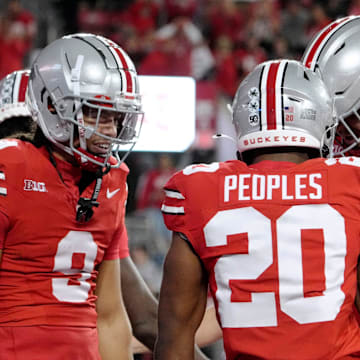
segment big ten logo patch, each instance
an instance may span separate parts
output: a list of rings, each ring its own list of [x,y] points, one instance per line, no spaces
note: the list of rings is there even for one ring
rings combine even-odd
[[[33,180],[25,179],[24,182],[24,190],[27,191],[43,192],[47,192],[47,190],[44,182],[38,182]]]

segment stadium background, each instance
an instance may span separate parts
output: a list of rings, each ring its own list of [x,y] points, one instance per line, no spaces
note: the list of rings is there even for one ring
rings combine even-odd
[[[159,206],[161,202],[161,187],[174,171],[190,163],[218,161],[235,158],[235,146],[230,140],[213,140],[212,135],[219,132],[233,136],[229,112],[226,106],[230,103],[239,83],[256,64],[269,59],[284,58],[300,59],[306,45],[316,32],[337,18],[348,15],[360,15],[360,0],[258,0],[97,0],[78,1],[66,0],[29,1],[9,0],[0,0],[0,78],[12,71],[29,67],[40,49],[53,40],[63,35],[76,32],[90,32],[103,35],[113,40],[126,50],[135,63],[140,75],[191,76],[196,80],[196,137],[192,146],[184,153],[135,152],[130,155],[127,162],[131,170],[129,178],[129,197],[127,207],[127,224],[129,232],[131,253],[140,271],[154,293],[158,294],[161,278],[162,262],[169,243],[169,235],[163,226]],[[216,358],[216,348],[210,349]],[[181,108],[181,97],[178,101]]]

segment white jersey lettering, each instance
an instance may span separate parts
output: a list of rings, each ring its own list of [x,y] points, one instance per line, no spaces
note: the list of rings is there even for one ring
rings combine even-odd
[[[224,177],[224,195],[223,202],[227,203],[235,199],[239,201],[266,200],[270,200],[277,198],[284,200],[321,200],[324,192],[321,183],[322,179],[322,173],[311,173],[309,174],[279,175],[275,174],[267,175],[252,174],[228,175]]]

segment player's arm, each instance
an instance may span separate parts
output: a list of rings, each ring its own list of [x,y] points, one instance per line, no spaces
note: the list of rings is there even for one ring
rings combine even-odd
[[[129,256],[120,260],[121,272],[121,285],[125,306],[131,322],[134,336],[149,349],[153,350],[157,334],[157,301],[139,273],[131,258]],[[137,352],[140,352],[137,347]]]
[[[131,346],[133,355],[134,354],[149,354],[153,352],[142,343],[134,336],[132,338]]]
[[[99,347],[102,360],[127,360],[132,359],[131,350],[131,330],[130,323],[124,305],[121,292],[120,275],[120,270],[119,259],[114,260],[105,260],[101,263],[98,276],[96,288],[96,294],[98,297],[96,304],[96,310],[98,315],[97,322],[99,342]]]
[[[206,310],[204,317],[196,333],[195,339],[197,346],[203,347],[213,343],[218,340],[222,338],[222,330],[220,326],[216,317],[216,312],[214,306],[209,306]]]
[[[137,340],[133,339],[132,344],[133,353],[146,353],[151,351],[154,347],[157,335],[157,318],[158,302],[139,273],[131,258],[127,257],[120,260],[121,270],[121,285],[125,306],[130,319],[134,335]],[[204,328],[205,325],[210,326],[214,325],[211,320],[212,314],[203,316],[207,323],[200,327],[199,339],[204,346],[214,341],[213,331]],[[195,360],[205,360],[208,358],[196,347],[195,354]]]
[[[160,293],[158,324],[159,324],[159,334],[155,350],[155,360],[194,359],[194,340],[196,331],[199,326],[204,315],[206,305],[207,293],[207,277],[198,257],[194,254],[189,245],[179,234],[174,233],[172,243],[165,260],[164,269],[164,275]]]

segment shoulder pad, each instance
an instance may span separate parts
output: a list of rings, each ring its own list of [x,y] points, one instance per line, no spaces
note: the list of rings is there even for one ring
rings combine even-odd
[[[29,143],[26,143],[20,140],[14,139],[0,139],[0,162],[3,163],[12,164],[10,163],[17,164],[22,163],[26,160],[27,156],[25,154],[27,150]]]

